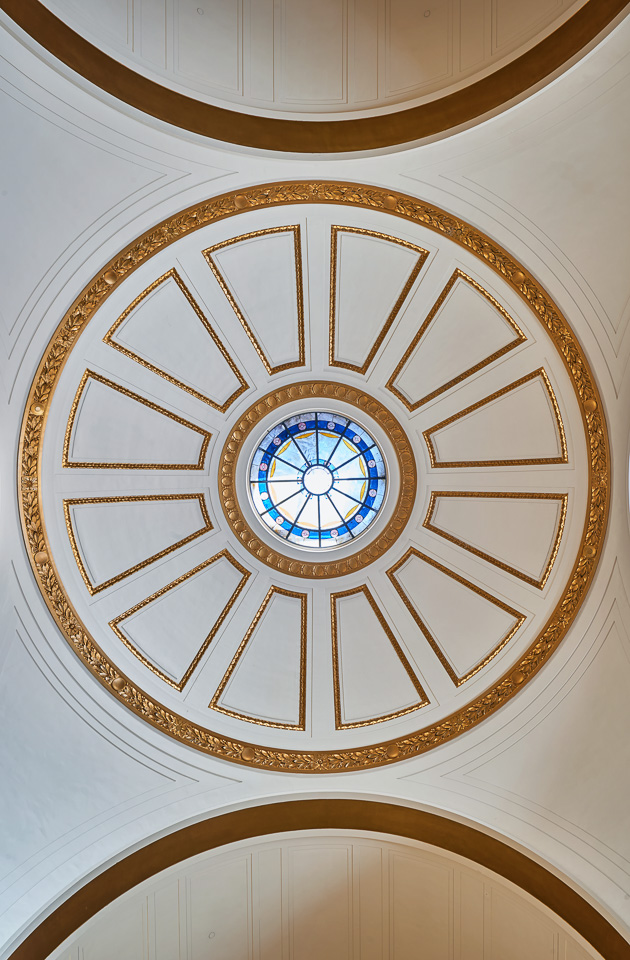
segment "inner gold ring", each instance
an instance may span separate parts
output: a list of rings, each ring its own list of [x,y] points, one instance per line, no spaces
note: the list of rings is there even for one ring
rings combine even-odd
[[[219,490],[222,507],[230,527],[249,552],[274,569],[302,578],[329,578],[343,576],[361,569],[380,557],[393,545],[402,532],[411,514],[416,495],[417,479],[416,464],[410,442],[400,423],[385,406],[365,392],[341,383],[326,381],[306,381],[276,389],[254,403],[242,416],[232,429],[221,454],[219,470]],[[369,415],[386,432],[395,453],[400,477],[398,497],[386,528],[362,549],[338,559],[327,559],[319,562],[308,559],[294,559],[279,552],[258,537],[248,522],[239,502],[236,486],[236,467],[246,439],[259,422],[276,408],[292,402],[313,399],[337,400],[348,404]]]

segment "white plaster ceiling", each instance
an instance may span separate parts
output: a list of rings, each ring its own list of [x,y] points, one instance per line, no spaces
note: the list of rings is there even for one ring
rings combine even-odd
[[[0,262],[3,368],[2,467],[2,642],[0,646],[2,735],[0,914],[0,955],[4,960],[33,924],[85,879],[128,850],[189,820],[282,795],[395,797],[409,806],[434,807],[502,834],[562,872],[628,936],[630,876],[629,780],[630,586],[627,469],[630,403],[627,264],[630,256],[627,116],[630,105],[628,22],[620,24],[594,52],[539,94],[489,123],[438,143],[381,157],[322,162],[248,156],[173,134],[148,120],[138,121],[36,48],[3,17],[0,81],[4,125],[2,207],[5,242]],[[333,176],[411,193],[452,211],[498,240],[529,268],[569,317],[597,378],[611,431],[613,458],[613,507],[603,557],[581,613],[548,665],[494,717],[435,752],[378,770],[328,777],[290,777],[227,764],[185,748],[142,722],[92,679],[50,618],[26,560],[17,511],[15,458],[21,418],[38,362],[57,324],[83,286],[123,247],[166,216],[215,194],[264,181]],[[192,420],[205,425],[208,406],[94,338],[93,342],[137,392],[166,396]],[[252,397],[266,391],[260,361],[229,307],[217,300],[217,319],[240,345],[237,359],[252,382]],[[461,563],[487,572],[495,584],[517,581],[462,550]],[[94,606],[69,554],[66,569],[85,608]],[[391,334],[402,354],[406,313]],[[65,398],[67,405],[85,367],[78,363]],[[59,544],[67,534],[57,511]],[[448,263],[448,243],[436,253]],[[502,302],[505,290],[498,284],[493,294]]]
[[[534,46],[576,12],[585,0],[435,0],[339,0],[292,0],[253,2],[246,0],[151,0],[140,3],[124,0],[104,4],[99,0],[46,0],[46,6],[77,32],[116,59],[144,75],[188,96],[248,113],[317,118],[372,115],[393,109],[413,106],[450,93],[488,75]]]
[[[242,841],[192,858],[145,881],[100,911],[51,955],[49,960],[111,960],[156,960],[180,958],[224,960],[277,960],[282,955],[301,960],[348,960],[359,955],[363,960],[410,960],[418,955],[435,960],[454,956],[475,960],[602,960],[600,955],[546,907],[511,883],[461,857],[423,843],[352,831],[309,830],[277,835],[263,842]]]

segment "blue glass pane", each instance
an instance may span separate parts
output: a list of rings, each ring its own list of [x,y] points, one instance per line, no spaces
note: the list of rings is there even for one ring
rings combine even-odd
[[[387,482],[384,458],[373,437],[356,422],[341,415],[322,412],[310,412],[293,416],[278,423],[264,437],[254,453],[250,469],[250,494],[253,505],[260,518],[275,535],[293,544],[312,549],[331,548],[355,540],[372,524],[384,502]]]

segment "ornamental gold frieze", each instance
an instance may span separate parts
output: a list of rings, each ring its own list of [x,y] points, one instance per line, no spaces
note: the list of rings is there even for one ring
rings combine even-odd
[[[151,229],[110,261],[76,299],[54,333],[39,366],[30,391],[24,414],[19,453],[19,496],[23,532],[33,572],[41,592],[61,632],[86,667],[126,707],[164,733],[185,744],[220,759],[266,769],[288,772],[327,773],[366,768],[401,761],[440,745],[481,722],[522,689],[529,679],[546,663],[573,622],[595,574],[604,539],[610,500],[610,457],[605,418],[598,390],[586,359],[570,327],[549,296],[528,271],[494,241],[460,219],[414,197],[368,185],[335,182],[307,181],[260,185],[227,193],[191,207]],[[467,367],[459,381],[448,381],[443,390],[425,391],[418,402],[407,399],[392,386],[421,337],[413,338],[422,327],[426,330],[451,287],[437,286],[445,294],[437,302],[435,290],[426,311],[387,369],[388,356],[384,356],[387,338],[398,336],[396,351],[401,344],[404,330],[404,314],[414,282],[424,283],[423,274],[428,268],[422,259],[415,277],[394,302],[367,354],[369,358],[364,371],[356,364],[347,368],[347,382],[341,382],[345,372],[333,368],[342,366],[328,340],[337,316],[333,311],[324,318],[325,349],[333,365],[321,372],[310,368],[277,370],[278,381],[274,383],[274,368],[259,341],[257,354],[272,372],[265,390],[258,388],[258,400],[241,396],[252,382],[239,355],[230,350],[228,361],[238,379],[238,390],[223,404],[209,402],[207,393],[192,390],[173,374],[166,375],[155,363],[141,360],[129,349],[123,362],[139,367],[145,377],[154,376],[172,390],[179,388],[211,407],[208,424],[189,417],[185,404],[177,408],[182,414],[152,400],[152,392],[134,381],[132,389],[88,368],[74,394],[62,444],[64,469],[73,467],[72,474],[88,473],[95,475],[106,469],[117,470],[150,471],[169,470],[194,486],[179,498],[204,502],[200,489],[212,464],[213,475],[208,480],[218,501],[210,517],[205,514],[206,526],[187,540],[175,541],[174,551],[182,545],[196,551],[204,538],[227,536],[206,552],[204,560],[196,553],[189,570],[166,572],[161,581],[156,577],[142,598],[136,596],[123,602],[111,620],[112,636],[117,635],[128,656],[128,668],[122,669],[94,638],[74,605],[60,572],[44,521],[45,490],[42,479],[44,437],[53,396],[69,356],[94,315],[135,271],[179,240],[203,228],[257,210],[270,212],[291,205],[291,223],[298,221],[298,205],[338,205],[333,223],[352,224],[346,229],[369,232],[362,219],[356,226],[352,222],[352,209],[383,214],[383,231],[373,230],[371,234],[400,242],[395,236],[397,219],[402,227],[419,226],[433,232],[437,242],[442,237],[477,259],[507,287],[513,300],[519,302],[540,323],[560,358],[579,411],[579,421],[575,416],[570,427],[562,421],[568,412],[555,375],[541,366],[541,359],[516,373],[515,360],[526,338],[506,298],[494,298],[494,308],[503,312],[513,326],[515,338],[503,351],[497,351],[485,362]],[[327,409],[337,403],[374,423],[389,441],[397,479],[387,523],[369,537],[367,533],[353,554],[342,551],[315,559],[306,553],[284,552],[261,534],[241,501],[237,480],[237,467],[247,458],[248,444],[270,421],[270,417],[297,403],[302,411],[307,403]],[[230,560],[243,579],[225,609],[225,617],[232,616],[247,593],[254,568],[270,578],[271,586],[263,591],[266,597],[283,594],[302,604],[302,626],[300,634],[299,721],[293,726],[249,718],[259,730],[251,729],[250,738],[211,728],[214,717],[223,712],[223,721],[236,723],[232,730],[244,730],[247,719],[221,702],[222,693],[250,646],[254,628],[264,610],[258,602],[258,614],[243,611],[241,620],[244,626],[230,656],[225,660],[208,698],[207,725],[190,720],[178,710],[176,698],[166,702],[144,689],[130,661],[151,672],[155,684],[164,683],[175,697],[182,697],[197,683],[196,669],[205,655],[217,645],[218,628],[209,623],[201,646],[186,669],[174,682],[124,636],[125,618],[172,595],[178,585],[189,582],[193,573],[217,559],[231,545],[235,548]],[[492,497],[492,491],[469,487],[453,490],[449,486],[451,476],[465,468],[516,471],[523,465],[530,469],[535,465],[542,471],[554,471],[548,498],[555,498],[562,509],[550,549],[549,559],[540,578],[520,578],[533,595],[555,590],[553,606],[540,628],[509,666],[505,654],[527,628],[527,618],[516,601],[508,603],[499,596],[497,579],[492,588],[478,584],[413,545],[430,535],[435,542],[448,541],[445,548],[472,557],[471,562],[488,568],[506,579],[519,580],[518,567],[468,542],[464,538],[444,533],[431,519],[436,497]],[[354,726],[343,719],[338,659],[337,603],[363,591],[404,667],[408,668],[419,695],[416,703],[398,719],[407,723],[403,733],[394,736],[385,723],[379,736],[379,717],[372,722],[353,724],[380,737],[377,743],[353,747],[349,742]],[[365,580],[349,580],[347,589],[328,585],[329,636],[327,640],[330,672],[334,677],[334,689],[331,693],[339,739],[339,749],[312,750],[304,743],[308,732],[305,710],[307,678],[306,651],[311,649],[315,640],[306,631],[306,612],[312,604],[300,590],[311,590],[308,580],[325,587],[327,579],[357,574],[382,568],[387,587],[420,638],[425,637],[427,648],[449,675],[448,683],[454,691],[480,690],[473,699],[432,723],[429,714],[432,708],[430,685],[421,683],[400,641],[398,628],[390,626],[390,608]],[[194,457],[182,458],[181,464],[165,458],[136,465],[112,459],[104,461],[69,455],[75,421],[87,379],[104,383],[115,391],[184,429],[191,430],[199,438]],[[447,661],[439,643],[398,582],[397,575],[411,550],[449,577],[514,617],[515,627],[471,669],[457,672]],[[464,416],[487,409],[490,404],[502,401],[518,384],[528,383],[537,377],[543,385],[557,430],[558,455],[546,457],[528,456],[518,459],[442,459],[434,445],[436,431],[458,424]],[[569,469],[572,437],[577,425],[583,430],[588,480],[585,490],[585,511],[576,518],[567,513],[567,494],[559,485],[560,471]],[[111,586],[123,591],[132,571],[156,570],[155,561],[170,563],[171,550],[154,551],[145,562],[126,566],[120,576],[93,581],[84,568],[69,514],[67,516],[69,537],[74,555],[76,579],[88,596],[91,590],[107,598]],[[293,275],[297,316],[300,324],[299,363],[303,363],[310,344],[304,342],[304,316],[301,270],[306,269],[306,233],[295,226],[276,228],[294,233],[297,274]],[[497,363],[505,363],[505,376],[501,382],[496,379],[480,400],[474,386],[487,370],[497,371]],[[211,328],[216,344],[221,343],[221,321],[207,315],[194,298],[200,325]],[[126,493],[116,487],[117,496],[109,500],[176,499],[177,494]],[[91,495],[93,487],[87,486],[77,497],[67,497],[68,506],[108,499]],[[438,414],[440,398],[456,387],[464,398]],[[419,468],[418,443],[426,456],[426,472],[437,471],[432,488],[426,489],[428,481]],[[531,492],[514,482],[512,493],[497,491],[496,496],[534,499]],[[383,371],[378,398],[367,381],[377,367]],[[576,551],[563,557],[562,550],[570,527],[574,532]],[[485,687],[475,687],[486,668],[496,670],[497,676]],[[246,231],[241,220],[235,226],[233,242],[262,231]],[[152,285],[145,281],[125,303],[141,300]],[[154,279],[156,290],[168,274],[163,264]],[[275,739],[268,743],[251,742],[259,735],[265,737],[267,727]],[[423,425],[413,435],[407,415]],[[219,415],[224,416],[225,433],[214,428]],[[413,730],[408,729],[414,717],[426,726]],[[117,306],[114,316],[123,319],[129,311]],[[479,291],[490,304],[493,298],[480,284]],[[206,243],[202,244],[208,252],[224,241]],[[472,288],[479,281],[461,273]],[[566,569],[562,582],[558,580],[562,560]],[[412,244],[420,257],[425,248]],[[204,262],[203,267],[212,280],[211,272]],[[108,353],[126,353],[116,348]],[[247,334],[247,323],[239,322]],[[452,268],[445,279],[454,277]],[[295,589],[288,589],[292,577]],[[106,328],[113,332],[112,321]]]

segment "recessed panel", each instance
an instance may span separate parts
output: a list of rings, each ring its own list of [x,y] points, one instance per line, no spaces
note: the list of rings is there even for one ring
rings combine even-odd
[[[336,677],[335,699],[337,727],[362,726],[405,714],[422,706],[428,702],[418,679],[369,590],[365,587],[331,596],[333,644],[333,665]]]
[[[204,251],[207,261],[257,353],[269,373],[304,364],[305,353],[300,228],[296,226],[263,230],[223,243]]]
[[[113,467],[175,469],[201,469],[210,437],[209,433],[153,402],[99,375],[87,371],[77,393],[67,427],[64,448],[63,466],[88,468]]]
[[[110,626],[127,647],[147,666],[170,685],[182,689],[225,620],[250,575],[226,550],[186,573],[111,621]]]
[[[244,719],[270,726],[304,729],[306,708],[307,604],[306,595],[272,588],[246,633],[210,704],[212,708],[240,719]]]
[[[364,373],[375,357],[401,308],[427,256],[427,252],[411,244],[377,232],[343,227],[333,227],[331,235],[331,279],[330,364],[346,366]]]
[[[458,686],[487,664],[509,641],[524,621],[524,616],[452,570],[413,548],[389,573],[390,578],[422,633],[431,646],[453,682]]]
[[[211,529],[203,495],[188,494],[164,496],[152,495],[123,497],[71,499],[63,502],[68,532],[81,574],[91,593],[96,593],[175,550]]]
[[[247,386],[237,367],[209,321],[177,273],[173,270],[156,281],[127,308],[104,338],[106,343],[210,405],[221,410],[226,409]]]
[[[564,524],[567,496],[559,494],[530,494],[524,493],[498,494],[434,492],[424,526],[534,586],[543,587],[550,573],[558,550]]]
[[[546,374],[541,369],[507,386],[424,432],[432,464],[437,467],[494,466],[545,463],[564,463],[567,459],[565,436],[556,400]]]
[[[495,299],[473,280],[457,269],[425,319],[419,319],[419,329],[387,385],[412,411],[431,400],[511,350],[526,339],[519,327]],[[422,301],[414,298],[408,310],[414,316]]]

